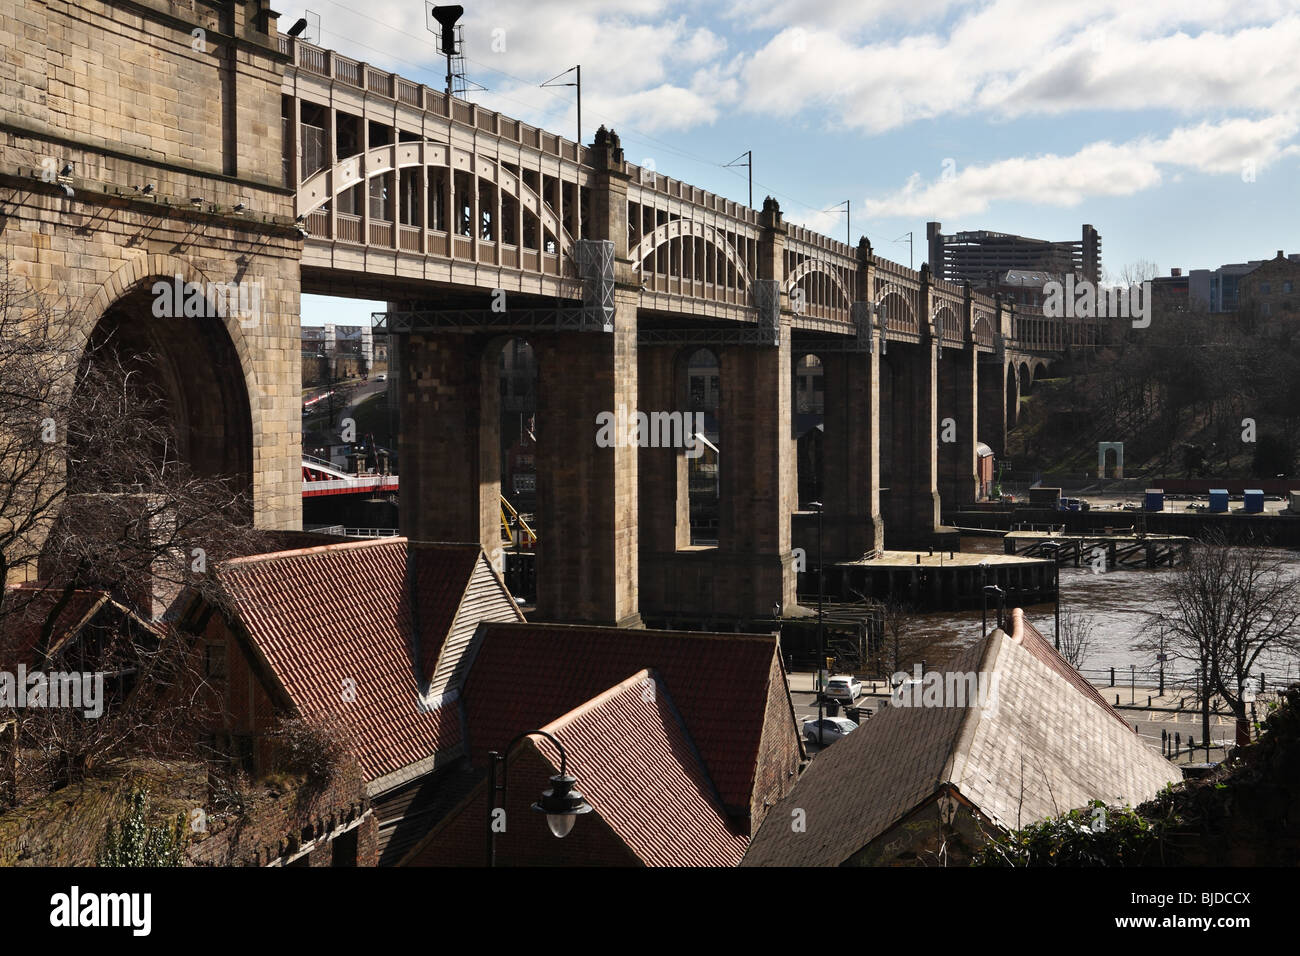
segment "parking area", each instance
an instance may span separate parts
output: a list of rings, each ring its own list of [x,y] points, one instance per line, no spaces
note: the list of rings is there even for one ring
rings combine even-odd
[[[789,683],[796,719],[802,735],[804,721],[818,718],[817,695],[815,691],[815,674],[796,672],[789,675]],[[877,713],[886,695],[883,681],[874,684],[870,681],[864,681],[862,689],[862,694],[854,704],[862,710],[862,721],[869,719],[866,712]],[[804,739],[810,755],[816,754],[822,748]],[[840,717],[845,717],[845,708],[841,706],[838,713]]]

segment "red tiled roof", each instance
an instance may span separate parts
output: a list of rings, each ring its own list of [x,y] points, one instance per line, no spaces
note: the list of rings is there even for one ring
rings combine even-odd
[[[1051,643],[1030,623],[1025,619],[1022,608],[1014,608],[1011,613],[1012,621],[1011,639],[1020,643],[1040,661],[1053,669],[1085,696],[1091,699],[1132,732],[1134,727],[1115,710],[1098,690],[1059,654]]]
[[[578,779],[577,787],[598,814],[646,866],[735,866],[743,855],[748,840],[730,824],[668,691],[651,670],[642,671],[541,729],[554,734],[566,748],[569,773]],[[548,740],[530,737],[529,742],[559,772],[559,754]]]
[[[417,674],[411,656],[416,644],[407,573],[408,544],[404,537],[327,546],[232,560],[218,567],[218,578],[234,600],[244,628],[295,705],[306,717],[342,719],[356,740],[361,768],[371,781],[458,745],[462,737],[455,702],[427,711],[421,709]],[[479,548],[471,544],[417,548],[416,580],[430,588],[417,602],[426,638],[439,646],[457,606]],[[355,687],[355,700],[344,700],[348,688]],[[441,622],[444,631],[435,639],[430,637]]]
[[[726,806],[732,812],[748,812],[769,692],[769,677],[778,646],[776,637],[767,635],[715,634],[523,623],[487,625],[463,691],[466,712],[468,741],[474,761],[481,764],[489,750],[502,750],[518,732],[538,728],[565,714],[644,668],[653,668],[670,693]]]
[[[415,611],[420,633],[428,637],[420,645],[420,677],[426,681],[434,672],[443,643],[452,625],[474,568],[482,553],[478,547],[453,546],[416,542],[409,545],[415,556],[414,571],[416,604]]]
[[[7,597],[10,609],[0,637],[0,669],[13,670],[19,662],[29,666],[35,664],[35,651],[45,619],[62,596],[62,588],[32,585],[9,587]],[[56,650],[102,607],[112,603],[124,617],[135,617],[130,611],[114,602],[107,592],[96,590],[75,590],[57,617],[52,633],[51,650]],[[138,624],[146,623],[136,618]]]

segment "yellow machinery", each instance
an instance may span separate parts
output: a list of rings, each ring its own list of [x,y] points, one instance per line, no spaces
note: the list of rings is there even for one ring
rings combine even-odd
[[[509,518],[513,518],[517,524],[522,536],[519,546],[530,549],[535,548],[537,541],[537,535],[531,528],[520,516],[513,506],[502,496],[500,496],[500,511],[502,528],[505,539],[513,546],[515,542],[514,535],[511,528]]]

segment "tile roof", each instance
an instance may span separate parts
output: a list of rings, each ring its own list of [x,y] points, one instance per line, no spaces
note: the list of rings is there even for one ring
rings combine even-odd
[[[792,791],[773,809],[753,839],[742,866],[837,866],[932,794],[942,781],[966,716],[966,707],[890,707],[881,709],[855,731],[814,757]],[[959,652],[948,665],[954,671],[978,670],[984,647],[977,645]],[[794,809],[804,810],[805,831],[795,831],[790,823]]]
[[[645,668],[539,729],[554,735],[566,747],[566,769],[593,810],[565,841],[556,841],[543,826],[511,827],[509,840],[498,841],[498,859],[514,865],[581,864],[667,866],[735,866],[741,859],[748,839],[730,822],[668,689],[653,671]],[[485,784],[480,770],[476,787],[453,812],[436,825],[402,863],[415,866],[476,864],[480,853]],[[548,775],[559,772],[559,753],[546,738],[531,736],[517,742],[509,754],[507,806],[524,814],[533,796],[523,781],[540,785],[539,763]],[[612,841],[601,841],[604,831],[612,835]]]
[[[672,696],[728,811],[748,814],[767,707],[774,658],[778,660],[778,639],[771,635],[719,634],[522,623],[485,625],[462,695],[466,711],[468,744],[475,763],[482,763],[488,750],[501,750],[517,733],[542,726],[576,708],[644,668],[653,669]]]
[[[18,585],[7,589],[8,614],[0,638],[0,669],[12,671],[19,663],[29,666],[36,664],[36,648],[45,619],[62,596],[62,588],[27,585]],[[112,599],[107,592],[96,590],[75,590],[57,617],[52,632],[50,650],[56,651],[106,608],[112,608],[124,619],[130,617],[139,626],[160,634],[159,627],[146,622]]]
[[[231,560],[219,565],[216,576],[234,601],[241,624],[298,710],[314,718],[341,717],[354,735],[363,772],[371,782],[459,745],[463,735],[454,698],[431,709],[422,709],[420,675],[411,655],[434,660],[454,617],[480,549],[475,545],[409,545],[405,537],[324,546]],[[421,653],[412,614],[414,604],[425,646]],[[411,601],[411,578],[416,582],[416,599]],[[349,688],[355,688],[355,700],[345,700]],[[412,574],[408,577],[408,555],[413,556]]]
[[[983,674],[992,682],[988,706],[889,707],[814,760],[792,792],[773,810],[751,844],[743,865],[839,865],[877,838],[946,783],[950,783],[988,819],[1005,828],[1017,828],[1101,799],[1109,803],[1137,805],[1182,776],[1108,706],[1057,655],[1049,643],[1021,628],[1018,638],[998,630],[957,655],[945,672]],[[788,823],[794,807],[806,811],[807,830],[793,833]]]
[[[653,671],[646,669],[542,728],[553,734],[565,745],[569,772],[579,780],[578,787],[594,810],[646,866],[733,866],[739,863],[748,840],[730,822],[669,692]],[[529,737],[528,742],[559,772],[559,755],[547,740]]]
[[[1025,619],[1022,608],[1014,608],[1012,612],[1012,625],[1011,638],[1019,642],[1039,660],[1054,670],[1085,696],[1091,699],[1127,729],[1132,729],[1128,721],[1118,713],[1100,692],[1056,651],[1054,647],[1041,632]]]

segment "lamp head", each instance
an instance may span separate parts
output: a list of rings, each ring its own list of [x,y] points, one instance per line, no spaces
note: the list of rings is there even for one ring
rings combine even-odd
[[[591,812],[592,808],[586,801],[582,794],[573,787],[577,779],[567,774],[557,774],[550,778],[551,788],[543,793],[541,799],[532,805],[533,809],[546,815],[548,825],[553,835],[559,838],[565,837],[572,829],[577,816]]]

